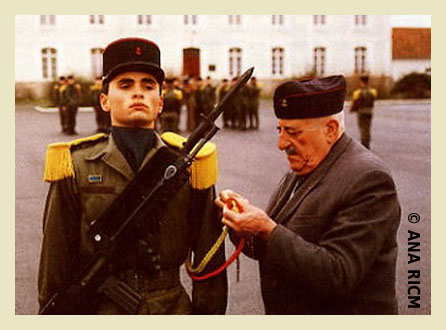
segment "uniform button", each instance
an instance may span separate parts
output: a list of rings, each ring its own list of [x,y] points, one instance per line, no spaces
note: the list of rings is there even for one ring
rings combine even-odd
[[[147,253],[151,254],[155,251],[151,248],[148,248],[147,251]]]
[[[157,266],[156,264],[154,268],[156,271],[160,271],[161,267],[158,263]]]

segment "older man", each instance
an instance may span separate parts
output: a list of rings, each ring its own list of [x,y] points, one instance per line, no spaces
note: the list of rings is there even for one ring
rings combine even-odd
[[[278,148],[286,152],[291,171],[286,174],[272,198],[265,213],[240,195],[228,190],[221,192],[216,202],[224,211],[224,223],[232,228],[239,236],[247,238],[249,244],[244,253],[259,260],[262,292],[266,314],[397,314],[397,303],[395,295],[395,265],[397,254],[396,234],[400,220],[400,207],[392,178],[381,160],[344,133],[343,107],[346,90],[345,79],[341,75],[318,79],[286,82],[276,89],[274,97],[274,107],[279,135]],[[226,207],[229,198],[235,198],[242,213],[235,213]]]

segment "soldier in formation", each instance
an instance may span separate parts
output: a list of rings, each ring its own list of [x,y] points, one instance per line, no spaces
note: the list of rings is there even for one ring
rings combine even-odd
[[[256,77],[252,77],[249,84],[247,85],[248,93],[248,99],[247,97],[248,103],[248,107],[247,105],[249,120],[249,129],[258,129],[259,127],[259,118],[258,114],[259,106],[260,88],[257,83]]]
[[[161,132],[167,131],[180,132],[179,128],[181,113],[184,106],[186,114],[186,130],[190,132],[194,130],[198,125],[203,117],[208,115],[215,105],[224,98],[232,86],[237,80],[237,76],[230,80],[224,78],[219,84],[215,85],[209,76],[204,80],[200,77],[191,77],[185,78],[182,82],[178,79],[173,77],[166,79],[163,85],[163,94],[165,98],[163,110],[159,122]],[[225,109],[222,117],[224,128],[236,129],[243,130],[259,128],[259,118],[258,114],[260,93],[261,90],[254,76],[249,84],[243,87],[233,98],[231,102]]]
[[[66,108],[66,126],[65,133],[68,135],[73,135],[78,134],[75,129],[76,123],[76,118],[81,98],[81,86],[76,81],[73,75],[69,75],[67,79],[67,84],[62,94],[63,103]]]
[[[175,84],[175,78],[166,78],[162,94],[163,94],[164,100],[163,109],[160,118],[161,132],[167,132],[165,131],[175,132],[179,133],[179,125],[182,105],[183,103],[183,93],[177,84]]]
[[[111,120],[109,112],[105,112],[101,107],[99,98],[102,90],[102,77],[98,76],[95,81],[90,87],[90,95],[91,97],[90,101],[93,106],[95,112],[95,116],[97,125],[97,133],[108,133],[111,125]]]
[[[55,83],[54,89],[54,93],[55,101],[58,107],[59,111],[60,122],[62,130],[61,131],[62,133],[66,133],[67,129],[66,124],[67,120],[66,109],[66,105],[64,101],[64,92],[66,88],[67,84],[67,80],[65,76],[61,76],[58,81],[56,85]]]
[[[352,99],[352,106],[350,110],[352,112],[356,112],[360,134],[361,143],[367,148],[370,149],[371,135],[371,125],[373,114],[374,102],[377,97],[377,90],[369,87],[369,77],[366,75],[360,77],[360,88],[354,91]]]

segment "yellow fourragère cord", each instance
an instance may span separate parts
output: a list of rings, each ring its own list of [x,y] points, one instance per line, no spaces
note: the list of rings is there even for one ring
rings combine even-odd
[[[193,268],[191,260],[192,258],[192,251],[193,250],[189,249],[189,253],[185,264],[188,272],[193,274],[197,274],[202,272],[215,254],[224,241],[228,233],[228,229],[225,224],[222,229],[222,232],[219,237],[211,248],[197,267]],[[238,213],[240,212],[236,202],[232,198],[228,202],[230,210]]]

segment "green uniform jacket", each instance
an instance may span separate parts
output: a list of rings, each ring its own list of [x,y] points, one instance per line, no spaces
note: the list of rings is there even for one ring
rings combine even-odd
[[[71,150],[76,177],[58,181],[51,184],[46,202],[43,227],[44,231],[38,282],[40,309],[52,295],[64,288],[78,271],[80,266],[88,260],[94,250],[92,243],[88,235],[88,224],[99,217],[132,179],[134,174],[124,157],[118,149],[112,137],[96,141],[84,143]],[[227,302],[227,280],[225,272],[214,278],[201,282],[194,282],[193,287],[192,302],[177,278],[179,268],[185,261],[189,248],[193,249],[197,262],[202,259],[221,232],[221,225],[218,212],[213,202],[215,195],[214,187],[204,190],[195,190],[187,184],[174,196],[159,223],[159,232],[145,239],[152,244],[154,259],[148,262],[137,264],[138,271],[148,273],[150,289],[137,289],[147,303],[139,312],[143,314],[225,314]],[[88,313],[95,314],[122,314],[122,310],[111,302],[106,297],[102,297],[96,307]],[[206,268],[205,272],[215,269],[225,261],[223,245]],[[127,260],[119,261],[125,274],[126,262],[131,266],[133,260],[142,261],[133,255],[126,255],[125,251],[120,251],[120,256]],[[158,149],[165,144],[157,135],[156,146],[149,151],[142,165],[148,162]],[[89,182],[89,176],[101,177],[100,182],[93,183]]]

